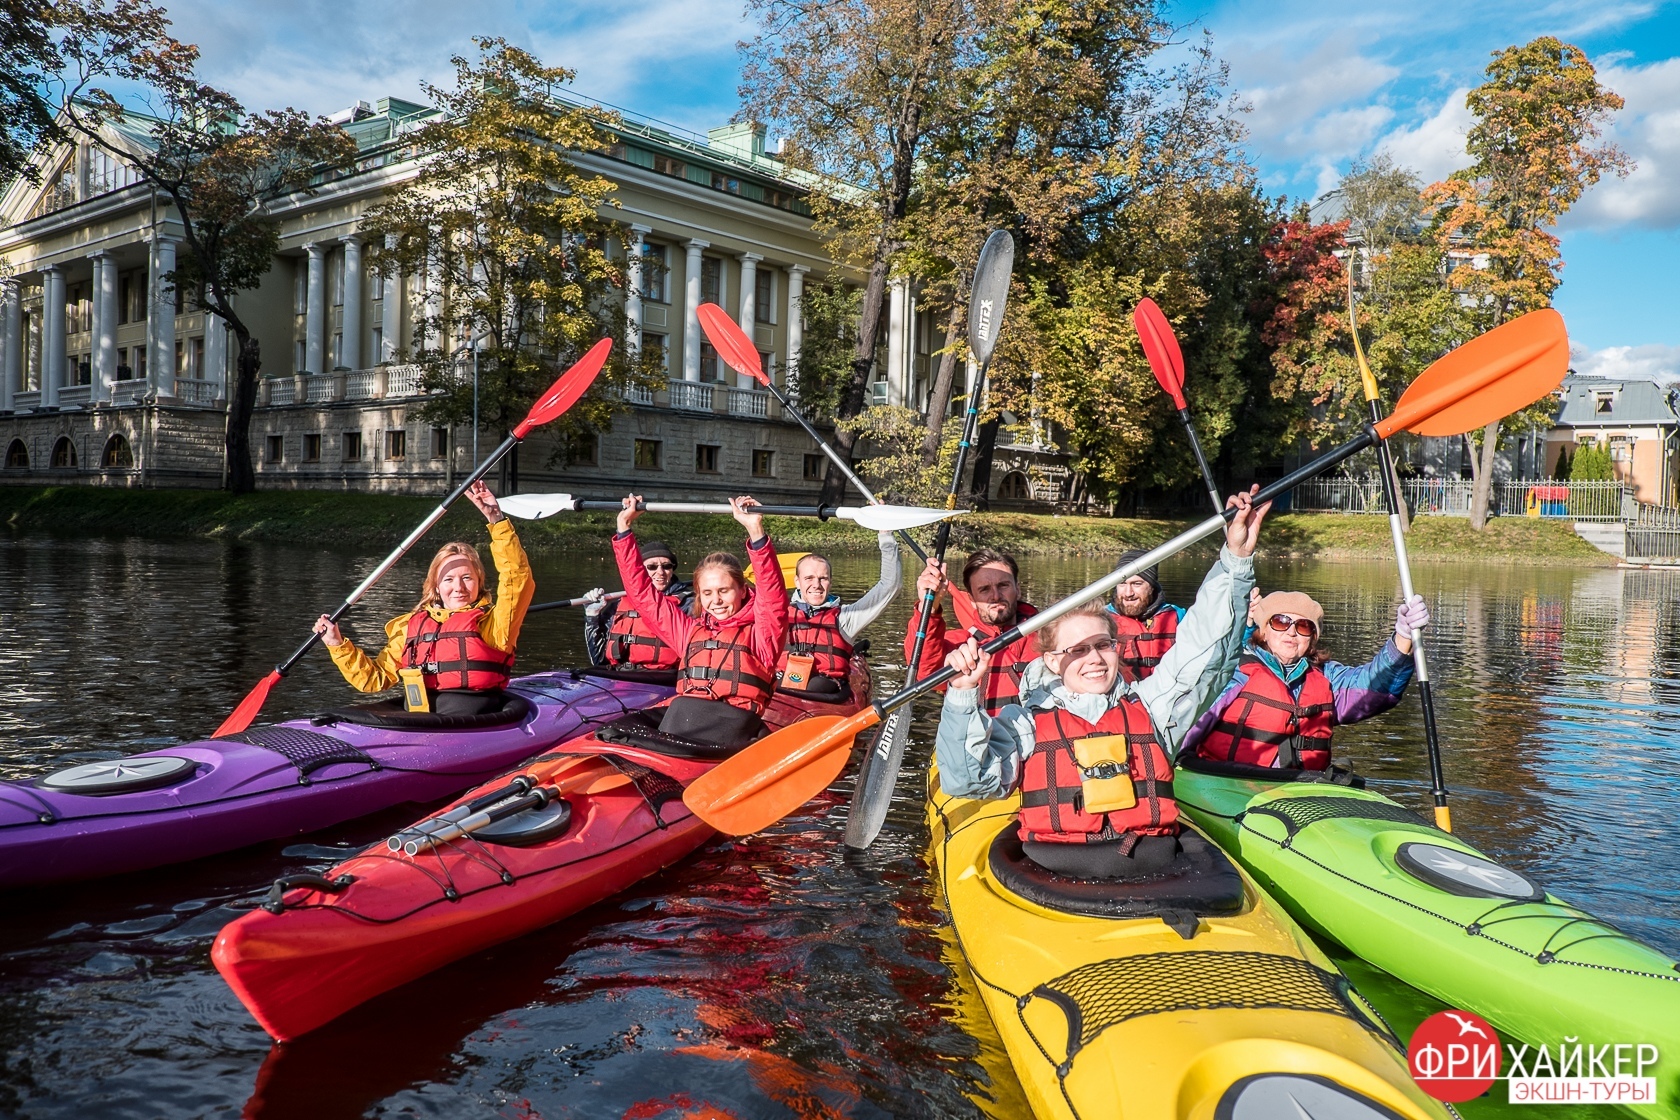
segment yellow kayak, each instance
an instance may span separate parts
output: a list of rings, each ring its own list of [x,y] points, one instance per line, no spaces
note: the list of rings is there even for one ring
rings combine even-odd
[[[1300,1116],[1323,1120],[1440,1120],[1452,1114],[1412,1082],[1400,1044],[1331,962],[1277,904],[1211,846],[1197,845],[1230,889],[1229,913],[1210,916],[1163,901],[1162,917],[1099,917],[1091,883],[1065,903],[1039,889],[1054,877],[1023,881],[1014,829],[1018,798],[984,802],[949,797],[938,790],[936,771],[929,776],[929,818],[939,882],[958,945],[1037,1117],[1119,1120],[1258,1120]],[[1109,909],[1138,909],[1124,900]]]

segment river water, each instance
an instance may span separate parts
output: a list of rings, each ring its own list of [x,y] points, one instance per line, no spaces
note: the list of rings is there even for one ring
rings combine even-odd
[[[865,855],[840,846],[851,779],[766,834],[712,846],[613,901],[415,982],[278,1051],[213,972],[207,952],[219,926],[256,903],[276,875],[322,869],[418,815],[414,805],[301,838],[112,881],[0,896],[0,1115],[43,1118],[239,1116],[312,1120],[365,1116],[560,1118],[1027,1116],[1001,1048],[953,955],[930,891],[919,785],[907,774],[881,840]],[[1417,580],[1436,613],[1430,637],[1457,831],[1499,858],[1671,954],[1680,954],[1680,859],[1671,828],[1680,811],[1680,575],[1669,572],[1516,568],[1469,564],[1421,568]],[[195,540],[62,539],[0,538],[0,778],[26,778],[63,765],[154,748],[207,734],[237,701],[378,558],[327,550]],[[1324,602],[1334,655],[1365,660],[1392,626],[1394,570],[1375,563],[1262,563],[1262,586],[1305,589]],[[1411,698],[1397,712],[1338,734],[1338,753],[1386,793],[1428,814],[1420,715]],[[519,653],[527,670],[577,663],[582,653],[579,614],[561,610],[531,617]],[[344,685],[319,652],[276,690],[265,715],[295,717],[344,701]],[[568,597],[611,578],[602,553],[537,556],[538,599]],[[1111,567],[1112,558],[1032,559],[1023,574],[1029,599],[1048,602]],[[354,615],[366,636],[411,603],[423,569],[414,561],[395,570]],[[1360,977],[1403,1035],[1435,1005],[1384,977]],[[911,605],[908,593],[876,630],[878,681],[899,682],[891,654]],[[874,582],[873,553],[839,558],[835,589],[850,597]],[[1169,564],[1165,588],[1181,604],[1193,597],[1200,565]],[[934,708],[922,705],[910,764],[924,764]],[[1516,1111],[1471,1101],[1467,1117]]]

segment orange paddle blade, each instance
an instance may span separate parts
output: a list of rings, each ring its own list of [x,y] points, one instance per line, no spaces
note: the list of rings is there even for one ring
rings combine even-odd
[[[802,720],[769,735],[704,774],[685,790],[684,801],[691,811],[716,830],[732,835],[747,835],[772,825],[827,788],[844,768],[855,735],[880,721],[879,712],[871,706],[850,717],[822,716]]]
[[[1419,435],[1448,436],[1475,430],[1529,406],[1559,386],[1568,370],[1568,340],[1561,314],[1550,308],[1528,313],[1466,343],[1435,362],[1406,389],[1392,414],[1375,426],[1383,439],[1405,429]]]
[[[750,376],[762,384],[768,385],[769,381],[764,372],[760,355],[752,341],[737,323],[718,304],[704,303],[697,308],[697,317],[707,337],[725,363],[740,374]]]
[[[258,714],[271,690],[282,678],[278,670],[271,670],[242,700],[234,710],[213,733],[213,738],[236,734],[247,729]]]
[[[1144,351],[1157,381],[1179,410],[1187,409],[1187,403],[1184,395],[1185,373],[1181,348],[1169,321],[1155,302],[1146,296],[1134,310],[1134,324]]]
[[[560,377],[536,403],[522,422],[513,429],[514,438],[523,439],[531,429],[547,423],[564,413],[584,395],[599,374],[612,347],[612,339],[602,339]]]

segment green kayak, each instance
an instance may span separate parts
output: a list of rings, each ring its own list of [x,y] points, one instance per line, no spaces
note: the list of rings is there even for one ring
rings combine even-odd
[[[1560,1054],[1625,1043],[1627,1056],[1640,1044],[1658,1047],[1658,1061],[1643,1074],[1656,1079],[1658,1106],[1640,1108],[1640,1114],[1680,1117],[1680,966],[1667,956],[1547,893],[1525,876],[1502,867],[1471,846],[1376,792],[1318,781],[1277,782],[1194,770],[1181,764],[1173,778],[1180,809],[1303,923],[1356,955],[1452,1007],[1475,1012],[1494,1025],[1509,1048],[1531,1047],[1521,1063],[1528,1076],[1548,1076],[1532,1069],[1540,1047],[1547,1047],[1554,1067]]]

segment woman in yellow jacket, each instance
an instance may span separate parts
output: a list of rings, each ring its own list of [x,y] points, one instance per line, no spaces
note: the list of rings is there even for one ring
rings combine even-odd
[[[535,591],[528,558],[490,489],[480,480],[466,494],[489,522],[492,558],[498,574],[498,590],[493,607],[477,547],[461,541],[444,545],[432,559],[416,610],[392,619],[385,627],[387,644],[375,658],[347,640],[328,616],[322,615],[315,625],[334,662],[351,686],[364,693],[378,692],[402,682],[408,709],[452,716],[477,714],[499,708],[515,655],[518,633]]]

